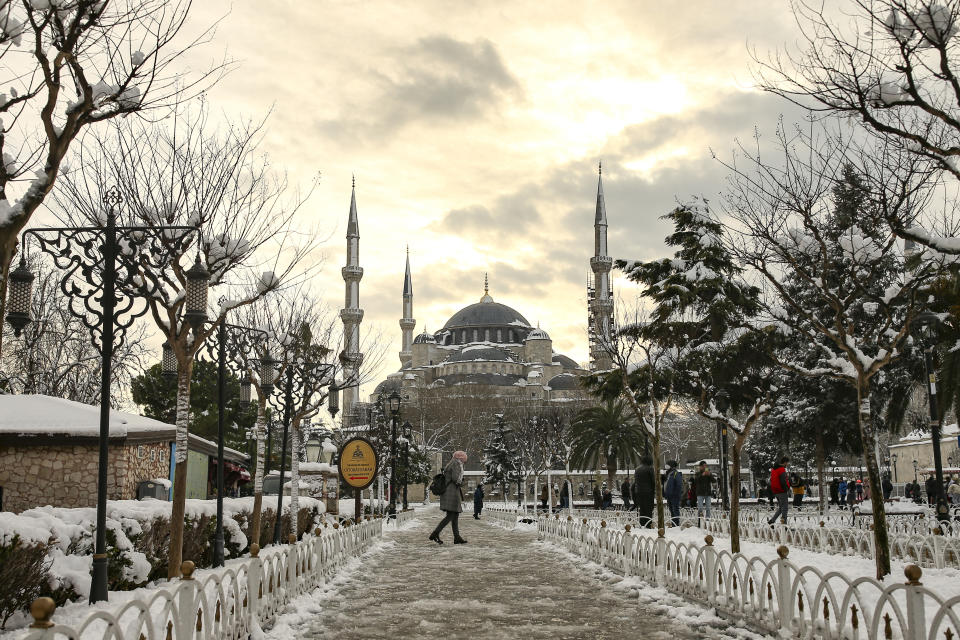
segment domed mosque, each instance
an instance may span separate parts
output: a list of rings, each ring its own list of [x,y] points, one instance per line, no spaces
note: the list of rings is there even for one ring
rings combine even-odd
[[[412,282],[408,255],[404,285],[404,317],[401,321],[402,334],[401,369],[390,375],[374,389],[371,400],[395,390],[405,390],[473,385],[486,387],[485,391],[500,396],[514,396],[550,400],[583,395],[577,377],[588,371],[567,356],[553,351],[551,338],[545,330],[534,326],[516,309],[495,301],[489,292],[489,280],[485,277],[483,295],[478,302],[464,307],[449,318],[440,330],[432,334],[425,331],[413,338],[412,301],[413,297]]]
[[[594,252],[589,261],[591,273],[587,285],[587,322],[590,358],[589,367],[583,367],[568,356],[554,352],[551,338],[545,329],[533,325],[516,309],[493,299],[486,276],[482,298],[456,312],[433,334],[424,331],[414,337],[413,292],[409,250],[407,254],[402,297],[400,369],[378,384],[367,403],[358,400],[355,387],[343,390],[342,428],[362,427],[370,423],[373,405],[379,398],[397,390],[410,402],[425,396],[448,412],[459,411],[451,399],[475,398],[487,411],[496,406],[565,403],[570,407],[588,397],[580,384],[580,376],[590,370],[608,369],[611,365],[605,346],[614,332],[613,300],[609,277],[613,261],[607,249],[607,222],[601,176],[598,182],[594,231]],[[342,271],[345,287],[345,307],[340,312],[345,338],[345,379],[351,376],[363,360],[359,337],[363,311],[359,305],[359,285],[364,271],[359,263],[359,232],[354,186],[352,190],[347,230],[347,261]]]

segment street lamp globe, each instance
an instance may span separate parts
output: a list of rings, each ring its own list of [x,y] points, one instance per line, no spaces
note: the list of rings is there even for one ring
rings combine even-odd
[[[260,360],[259,367],[259,372],[261,384],[261,388],[265,396],[271,395],[274,389],[277,375],[276,366],[280,362],[273,358],[268,351],[265,356]]]
[[[339,388],[334,384],[330,384],[328,392],[328,411],[332,417],[335,417],[339,411]]]
[[[184,318],[194,330],[199,330],[207,319],[207,307],[208,287],[210,274],[201,262],[199,252],[194,264],[186,273],[186,294]]]
[[[714,396],[714,403],[717,409],[720,413],[725,415],[729,408],[730,400],[729,393],[725,390],[720,389]]]
[[[169,341],[163,343],[162,351],[161,374],[165,379],[174,379],[177,377],[178,369],[178,364],[175,352]]]
[[[252,381],[248,372],[244,376],[240,382],[240,404],[241,408],[245,408],[249,406],[251,402],[252,392]]]
[[[305,448],[306,458],[308,462],[320,462],[323,451],[323,447],[319,437],[313,436],[306,441]]]
[[[17,268],[9,274],[8,296],[7,307],[7,322],[12,326],[15,335],[19,337],[26,326],[31,320],[32,284],[35,276],[26,266],[24,258],[22,256]]]
[[[401,401],[401,397],[395,389],[388,397],[388,406],[390,411],[393,416],[395,416],[399,413],[400,409]]]

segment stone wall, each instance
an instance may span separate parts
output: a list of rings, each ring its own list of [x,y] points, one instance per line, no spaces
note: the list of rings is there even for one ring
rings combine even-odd
[[[96,505],[98,466],[98,447],[94,444],[79,445],[5,446],[0,448],[0,485],[3,489],[3,510],[17,512],[38,506],[87,507]],[[110,461],[107,478],[108,499],[131,499],[136,497],[136,487],[140,481],[169,476],[169,443],[151,443],[142,445],[122,445],[109,447]]]

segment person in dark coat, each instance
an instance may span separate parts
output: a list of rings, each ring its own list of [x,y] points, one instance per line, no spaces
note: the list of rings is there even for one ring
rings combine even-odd
[[[885,474],[883,477],[881,485],[882,485],[882,490],[884,501],[889,501],[891,496],[894,488],[890,478],[889,474]]]
[[[680,522],[680,503],[683,491],[683,484],[682,474],[677,468],[678,462],[674,460],[667,461],[668,468],[664,490],[664,497],[669,507],[673,526],[679,526]]]
[[[601,509],[605,510],[613,507],[613,496],[612,492],[609,488],[605,488],[602,493]]]
[[[632,489],[631,484],[628,477],[621,485],[621,493],[623,501],[624,509],[629,511],[631,508],[631,501]]]
[[[592,495],[594,503],[594,509],[600,510],[602,506],[602,494],[599,485],[595,484],[592,491]]]
[[[709,468],[705,460],[701,460],[694,477],[696,492],[698,517],[704,514],[708,519],[711,515],[711,508],[712,492],[713,486],[716,481]]]
[[[484,490],[482,484],[477,486],[473,494],[474,516],[475,519],[479,519],[482,511],[484,498]]]
[[[643,527],[649,526],[652,521],[655,491],[656,473],[653,467],[653,459],[648,455],[644,455],[635,473],[633,487],[633,496],[638,512],[639,525]]]
[[[936,501],[936,482],[935,478],[931,474],[926,480],[924,484],[927,500],[928,504],[933,505]]]
[[[835,477],[831,482],[829,487],[830,493],[830,504],[835,505],[839,504],[839,480]]]
[[[439,536],[443,529],[448,523],[452,526],[455,544],[463,544],[468,542],[460,536],[458,519],[462,509],[463,498],[461,488],[464,472],[463,464],[467,461],[467,454],[462,451],[457,451],[453,454],[453,458],[444,469],[443,473],[446,480],[445,492],[440,497],[440,509],[446,513],[444,518],[429,536],[429,540],[433,541],[439,544],[444,544]]]

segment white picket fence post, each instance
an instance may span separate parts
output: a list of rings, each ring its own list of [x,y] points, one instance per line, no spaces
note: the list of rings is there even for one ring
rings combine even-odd
[[[923,592],[921,582],[922,570],[919,566],[911,564],[904,568],[904,573],[907,580],[905,589],[906,593],[907,625],[908,629],[907,640],[927,640],[927,632]]]
[[[787,558],[789,550],[786,546],[782,545],[777,548],[779,558],[776,562],[777,568],[777,591],[779,618],[779,635],[783,638],[789,638],[793,636],[793,605],[790,564]]]
[[[631,525],[627,524],[624,528],[625,530],[623,537],[623,550],[622,569],[625,576],[628,577],[631,575],[634,541],[633,535],[631,533]]]
[[[247,573],[247,594],[248,610],[252,629],[254,620],[259,624],[259,609],[262,578],[262,562],[259,557],[260,548],[258,544],[254,543],[250,547],[251,560],[248,566]]]
[[[196,599],[197,585],[192,575],[195,569],[195,564],[191,561],[183,561],[181,565],[181,576],[178,588],[178,608],[179,614],[175,620],[176,630],[176,638],[192,638],[195,629],[197,612]]]

